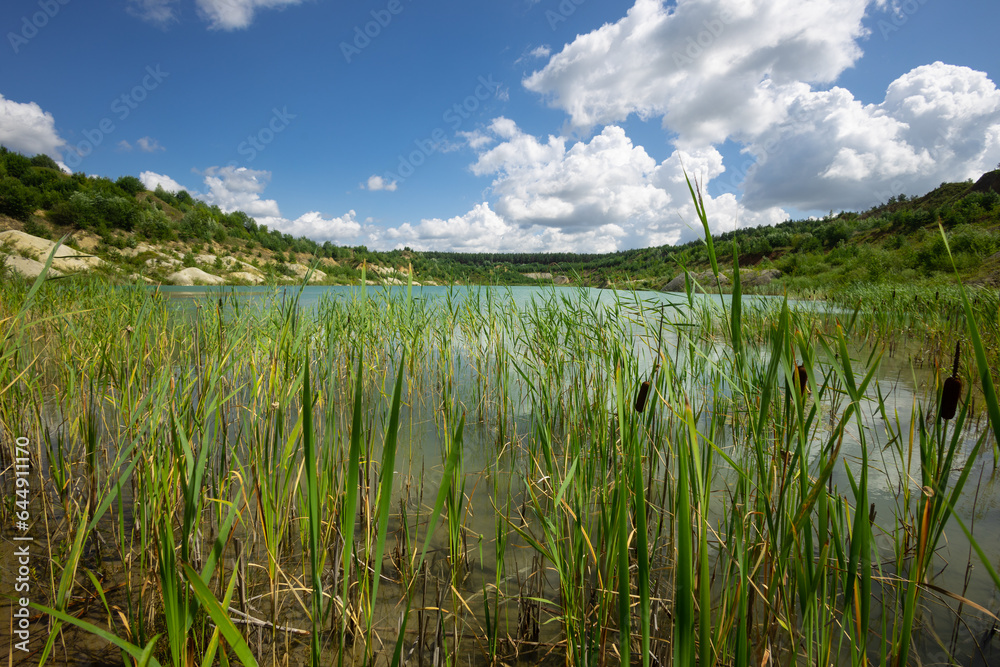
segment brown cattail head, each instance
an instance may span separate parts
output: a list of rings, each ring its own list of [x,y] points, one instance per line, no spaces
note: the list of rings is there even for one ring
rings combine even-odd
[[[650,386],[650,382],[647,380],[642,383],[639,389],[634,405],[636,413],[642,413],[644,410]]]
[[[944,383],[940,416],[943,420],[951,420],[955,415],[958,401],[962,388],[961,380],[954,377],[948,377]]]
[[[955,415],[958,402],[962,389],[962,381],[957,377],[960,360],[960,343],[957,344],[952,376],[947,378],[944,383],[940,414],[940,418],[947,420],[952,419]]]
[[[804,366],[805,365],[797,365],[794,377],[796,385],[801,395],[804,395],[809,390],[808,385],[808,374]]]

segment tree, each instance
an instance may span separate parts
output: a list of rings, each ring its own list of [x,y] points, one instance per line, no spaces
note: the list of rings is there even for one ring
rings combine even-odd
[[[148,239],[152,241],[165,241],[172,240],[173,236],[173,232],[168,219],[162,211],[156,210],[140,212],[139,218],[136,227],[137,231],[142,234]]]
[[[199,207],[190,211],[183,217],[178,226],[178,231],[181,238],[185,240],[196,240],[211,241],[214,223],[209,212],[206,208]]]
[[[97,209],[93,204],[92,198],[84,192],[74,192],[67,201],[59,203],[46,216],[54,223],[67,226],[71,225],[81,229],[91,229],[97,226],[99,222],[99,217]]]
[[[97,195],[92,199],[100,215],[111,227],[128,231],[132,231],[139,211],[135,199],[115,196],[112,197]]]
[[[851,232],[843,222],[829,223],[817,230],[816,237],[822,241],[825,248],[831,249],[837,246],[841,241],[845,241],[850,238]]]
[[[147,190],[140,179],[134,176],[122,176],[115,182],[117,186],[133,197],[142,192]]]
[[[35,196],[32,190],[27,187],[16,178],[8,176],[0,180],[0,213],[4,214],[22,221],[27,221],[35,209]],[[18,154],[7,154],[9,156]]]
[[[33,157],[30,160],[31,165],[37,167],[51,169],[57,171],[61,171],[58,165],[50,156],[43,154],[38,154]]]
[[[154,191],[154,195],[161,200],[171,206],[175,206],[179,203],[177,197],[173,194],[163,189],[162,185],[158,185]]]
[[[3,157],[7,172],[11,176],[19,178],[29,170],[32,165],[30,160],[21,154],[14,152],[7,152]]]

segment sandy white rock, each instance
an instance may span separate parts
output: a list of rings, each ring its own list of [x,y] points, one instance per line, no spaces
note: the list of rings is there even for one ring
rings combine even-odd
[[[216,285],[225,284],[225,279],[208,273],[195,267],[189,267],[168,276],[166,279],[176,285],[191,286],[197,284]]]
[[[44,268],[44,264],[34,260],[16,256],[5,256],[5,266],[9,269],[29,279],[33,280],[41,273]],[[61,272],[51,267],[47,275],[50,277],[58,277],[63,275]]]
[[[263,282],[263,278],[257,274],[244,271],[239,271],[228,274],[228,278],[246,282],[253,284],[259,284]]]
[[[15,230],[0,232],[0,245],[8,245],[13,248],[14,254],[25,255],[40,262],[44,265],[56,244],[51,241],[34,236]],[[67,246],[60,246],[52,263],[52,267],[65,273],[73,273],[91,270],[105,263],[99,258],[86,255]]]

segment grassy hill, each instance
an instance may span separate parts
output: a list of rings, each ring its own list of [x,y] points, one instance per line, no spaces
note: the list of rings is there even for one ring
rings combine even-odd
[[[353,283],[360,279],[362,263],[379,267],[373,277],[390,282],[404,280],[411,265],[415,280],[427,284],[535,284],[556,281],[590,286],[662,289],[686,267],[697,273],[709,269],[704,241],[603,254],[542,253],[473,254],[398,250],[383,252],[296,237],[262,226],[241,210],[228,213],[191,197],[187,192],[147,191],[134,175],[111,179],[64,174],[48,156],[27,157],[0,147],[0,230],[19,230],[40,238],[57,239],[68,234],[70,247],[105,259],[99,271],[120,280],[166,282],[182,268],[197,268],[230,284],[253,282],[292,283],[300,281],[304,266],[318,262],[323,284]],[[844,212],[819,219],[788,221],[772,227],[742,229],[713,237],[719,257],[731,257],[733,243],[739,247],[741,267],[751,276],[763,276],[756,291],[832,294],[863,284],[920,284],[932,287],[955,279],[938,225],[945,228],[955,263],[965,282],[1000,286],[1000,170],[985,174],[978,182],[947,183],[918,198],[901,195],[865,212]],[[0,266],[4,255],[18,252],[9,245],[0,248]],[[537,280],[524,274],[552,275]]]

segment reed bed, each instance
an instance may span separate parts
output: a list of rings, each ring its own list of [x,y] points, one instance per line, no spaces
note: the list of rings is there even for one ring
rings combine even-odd
[[[995,297],[958,291],[942,300],[872,309],[743,300],[736,270],[733,297],[718,307],[692,293],[674,302],[644,293],[543,292],[522,304],[501,289],[454,290],[426,299],[409,287],[323,295],[315,307],[301,307],[302,290],[253,299],[224,289],[183,304],[154,289],[80,280],[8,282],[0,290],[0,420],[6,481],[12,480],[15,436],[32,442],[31,535],[47,552],[34,571],[30,654],[7,652],[13,664],[76,664],[81,655],[128,665],[430,665],[544,663],[581,665],[912,664],[967,662],[990,655],[1000,581],[994,569],[999,546],[983,508],[993,502],[999,415],[993,377],[997,322]],[[899,383],[883,381],[882,364],[908,341],[924,341],[903,402]],[[941,414],[942,394],[949,400],[962,383],[954,414]],[[9,537],[14,507],[0,508]]]

